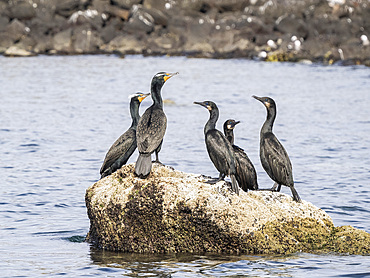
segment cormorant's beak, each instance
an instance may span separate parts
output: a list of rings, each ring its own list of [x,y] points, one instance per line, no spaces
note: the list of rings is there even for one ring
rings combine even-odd
[[[202,106],[205,107],[207,106],[202,102],[193,102],[193,104],[197,104]]]
[[[212,110],[212,108],[208,105],[205,104],[205,102],[192,102],[195,104],[201,105],[202,106],[208,109],[208,110]]]
[[[166,76],[165,74],[164,78],[165,83],[167,80],[173,76],[177,75],[180,73],[178,72],[174,73],[166,73]]]
[[[240,123],[240,121],[236,121],[230,124],[230,126],[231,128],[235,128],[236,125]]]
[[[270,107],[270,103],[266,102],[265,102],[263,97],[258,97],[254,95],[252,97],[260,101],[261,102],[268,108]]]
[[[138,99],[140,103],[144,100],[144,99],[150,95],[150,93],[144,94],[145,93],[141,94],[140,98],[139,96]]]
[[[263,103],[264,102],[262,98],[263,97],[259,97],[254,95],[252,97],[258,100]]]

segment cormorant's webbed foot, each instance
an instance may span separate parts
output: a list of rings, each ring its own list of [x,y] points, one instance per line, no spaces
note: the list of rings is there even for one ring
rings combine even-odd
[[[155,160],[151,162],[153,163],[157,163],[163,166],[164,166],[164,164],[158,160]]]
[[[206,181],[205,182],[205,183],[210,184],[215,184],[221,180],[218,178],[213,178],[211,179],[210,179]]]
[[[226,175],[220,174],[221,175],[217,178],[212,178],[204,182],[210,184],[215,184],[220,181],[223,180],[224,180],[225,176]]]

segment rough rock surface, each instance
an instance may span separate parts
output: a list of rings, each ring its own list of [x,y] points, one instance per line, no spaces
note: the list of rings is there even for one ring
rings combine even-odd
[[[350,227],[334,227],[331,218],[322,210],[308,202],[296,203],[288,195],[266,191],[257,191],[241,192],[239,196],[232,193],[228,183],[220,182],[215,185],[205,184],[203,176],[181,172],[154,163],[149,179],[142,180],[133,176],[134,163],[124,166],[115,173],[95,183],[86,191],[86,204],[90,221],[90,230],[86,239],[101,249],[129,252],[165,253],[170,252],[205,252],[259,254],[286,254],[299,251],[310,252],[336,252],[354,254],[370,254],[370,234]]]
[[[337,62],[343,64],[364,64],[370,66],[370,0],[327,1],[313,0],[298,1],[294,0],[137,0],[68,0],[61,1],[53,0],[0,0],[0,54],[5,52],[14,45],[34,54],[86,54],[113,53],[123,56],[127,54],[160,55],[184,55],[194,57],[227,58],[255,58],[270,61],[316,61],[331,64]]]

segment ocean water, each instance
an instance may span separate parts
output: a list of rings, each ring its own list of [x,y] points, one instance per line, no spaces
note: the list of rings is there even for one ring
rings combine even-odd
[[[0,57],[0,173],[2,178],[0,189],[0,277],[52,277],[56,276],[77,277],[328,277],[370,277],[370,257],[331,254],[321,255],[298,253],[287,256],[238,256],[207,254],[192,254],[144,255],[115,253],[98,250],[84,241],[89,225],[84,199],[85,190],[99,179],[99,170],[106,152],[112,144],[130,125],[128,96],[138,91],[149,92],[152,75],[160,71],[180,72],[163,86],[162,95],[168,101],[164,108],[169,121],[160,156],[162,162],[179,170],[213,176],[218,175],[206,152],[203,135],[204,125],[208,118],[208,112],[192,101],[213,100],[220,109],[219,130],[225,120],[232,118],[242,122],[235,129],[235,144],[245,149],[257,169],[260,188],[270,188],[273,183],[262,168],[259,159],[259,132],[266,116],[265,107],[250,96],[269,96],[275,99],[278,110],[274,131],[285,147],[291,157],[296,188],[302,198],[325,210],[332,218],[336,226],[350,225],[370,232],[370,69],[362,66],[350,67],[257,62],[246,60],[223,60],[129,56],[124,59],[102,55],[98,56],[72,56],[17,58]],[[148,97],[141,105],[141,113],[152,103]],[[137,155],[136,151],[128,162],[135,162]],[[289,188],[283,187],[281,192],[290,194]]]

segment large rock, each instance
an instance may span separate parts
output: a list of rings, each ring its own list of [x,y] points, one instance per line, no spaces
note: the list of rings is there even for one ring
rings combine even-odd
[[[53,47],[58,53],[62,53],[69,52],[73,49],[72,46],[72,30],[70,27],[69,29],[62,31],[56,34],[53,39]]]
[[[112,0],[111,2],[115,5],[120,7],[121,8],[130,10],[133,5],[139,4],[143,1],[139,0]]]
[[[11,5],[9,9],[10,17],[19,19],[20,20],[28,20],[33,18],[36,14],[35,8],[29,3],[27,2],[19,2],[14,5]]]
[[[131,14],[132,14],[124,28],[126,32],[134,34],[139,32],[142,33],[147,33],[147,34],[151,33],[154,29],[155,21],[153,17],[153,16],[148,13],[138,5],[135,5],[131,10]]]
[[[4,32],[11,38],[14,42],[19,40],[29,32],[26,25],[22,22],[17,19],[13,19],[6,27]]]
[[[75,28],[72,37],[74,50],[77,54],[90,53],[97,53],[102,45],[103,45],[103,41],[100,37],[98,33],[90,28],[89,27],[89,26],[82,25]]]
[[[86,191],[86,203],[90,224],[87,240],[102,249],[129,252],[148,252],[152,253],[181,252],[214,252],[260,254],[285,254],[300,251],[331,251],[354,254],[370,254],[370,234],[350,227],[342,227],[336,228],[328,214],[308,202],[296,203],[288,195],[266,191],[241,192],[239,196],[231,192],[229,183],[220,182],[215,185],[204,183],[204,177],[200,175],[190,174],[174,170],[168,167],[155,164],[149,177],[145,180],[137,178],[133,175],[134,163],[124,166],[115,173],[95,183]]]

